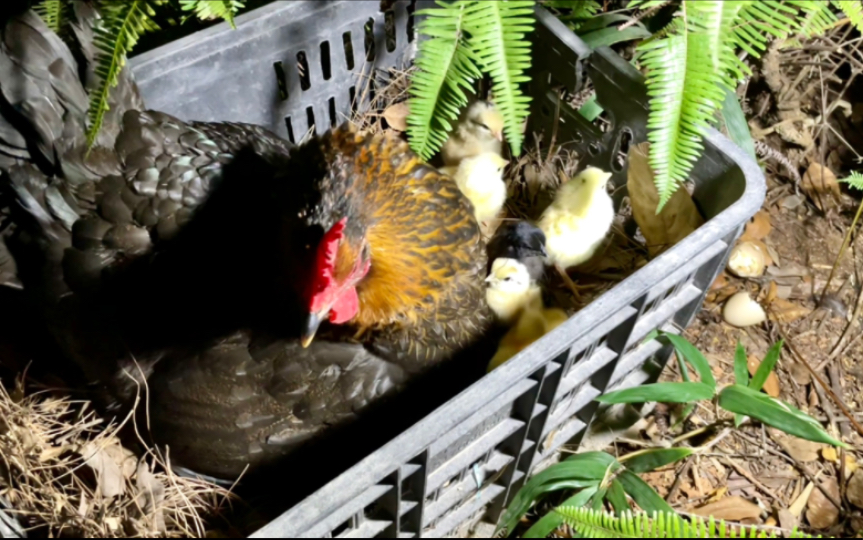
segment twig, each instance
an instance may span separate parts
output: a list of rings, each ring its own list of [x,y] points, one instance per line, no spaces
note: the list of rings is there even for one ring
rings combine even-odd
[[[813,483],[837,509],[843,508],[842,502],[837,500],[834,496],[816,480],[805,465],[794,458],[769,446],[762,447],[768,452],[787,461],[796,467],[806,477],[808,481]],[[736,435],[754,445],[761,445],[758,441],[747,435],[741,432],[737,432]]]
[[[778,321],[774,321],[780,334],[798,362],[802,365],[809,371],[811,376],[826,392],[841,410],[843,414],[847,417],[852,425],[859,434],[863,435],[863,426],[854,418],[853,414],[844,403],[809,364],[799,352],[791,340],[784,331]]]
[[[671,0],[667,1],[637,14],[630,20],[618,27],[618,31],[622,31],[640,22],[644,19],[649,17],[653,15],[657,12],[670,4]]]
[[[778,501],[782,500],[776,493],[756,479],[751,473],[739,465],[735,463],[727,457],[722,457],[720,461],[732,468],[749,481],[756,487],[764,493],[771,497],[774,501]]]
[[[667,502],[671,503],[676,496],[678,492],[683,479],[688,475],[693,463],[693,456],[689,456],[684,464],[681,470],[677,475],[674,482],[671,487],[668,494],[665,498]]]

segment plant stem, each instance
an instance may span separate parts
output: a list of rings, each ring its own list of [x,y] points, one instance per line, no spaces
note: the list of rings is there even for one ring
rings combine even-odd
[[[861,200],[858,211],[852,224],[847,233],[842,246],[831,270],[830,275],[820,297],[820,302],[823,302],[826,295],[827,295],[830,286],[840,262],[851,242],[852,237],[863,212],[863,200]]]

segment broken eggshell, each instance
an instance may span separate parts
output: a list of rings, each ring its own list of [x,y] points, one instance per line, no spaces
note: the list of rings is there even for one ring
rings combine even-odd
[[[740,278],[754,278],[763,276],[767,265],[767,259],[766,255],[761,247],[752,241],[745,241],[738,244],[732,251],[728,264],[729,271]]]
[[[750,297],[748,293],[744,292],[740,292],[731,297],[726,304],[723,313],[723,318],[727,323],[737,327],[742,328],[758,325],[766,321],[767,317],[766,313],[762,307]]]

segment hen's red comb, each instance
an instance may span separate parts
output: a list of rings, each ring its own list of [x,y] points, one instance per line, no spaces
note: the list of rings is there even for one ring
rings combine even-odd
[[[325,302],[326,291],[334,284],[334,274],[339,244],[344,237],[344,231],[346,227],[347,218],[341,218],[330,230],[326,232],[319,245],[316,260],[314,280],[312,289],[313,293],[311,307],[313,311],[322,307],[317,304]]]

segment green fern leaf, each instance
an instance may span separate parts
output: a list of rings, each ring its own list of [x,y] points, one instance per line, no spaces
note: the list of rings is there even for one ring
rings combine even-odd
[[[823,34],[838,22],[838,18],[831,8],[830,2],[819,0],[788,0],[788,4],[797,8],[802,12],[800,32],[808,38]]]
[[[92,148],[101,129],[105,114],[109,109],[108,100],[110,89],[117,86],[119,74],[125,65],[128,52],[132,50],[143,33],[160,29],[151,18],[154,13],[151,3],[145,0],[122,1],[113,0],[102,2],[102,21],[95,29],[94,42],[97,48],[95,72],[99,79],[98,87],[90,93],[89,122],[87,137],[88,148]]]
[[[645,42],[641,48],[644,53],[642,61],[647,68],[647,83],[651,106],[648,124],[651,147],[651,165],[656,173],[656,183],[660,198],[659,212],[686,178],[704,148],[701,139],[714,114],[722,104],[726,90],[735,88],[730,74],[740,75],[739,63],[731,46],[732,29],[743,4],[738,1],[688,1],[683,3],[683,18],[676,19],[668,34],[661,39]]]
[[[531,80],[526,74],[531,65],[530,41],[526,37],[534,28],[533,8],[534,2],[530,0],[511,0],[504,2],[475,1],[468,7],[464,25],[470,34],[469,43],[471,53],[478,63],[491,77],[494,100],[504,119],[504,132],[515,156],[520,155],[523,141],[523,124],[529,114],[530,98],[521,91],[520,84]]]
[[[438,8],[421,11],[419,14],[428,16],[419,24],[418,34],[426,39],[420,41],[416,62],[417,70],[412,78],[410,89],[410,113],[407,119],[410,144],[418,155],[427,160],[442,146],[453,127],[451,123],[458,119],[460,110],[469,101],[463,89],[471,89],[474,82],[482,76],[471,58],[463,35],[466,10],[471,2],[461,1],[448,3],[438,0]]]
[[[859,172],[855,171],[850,174],[848,178],[838,181],[842,183],[846,183],[854,189],[863,191],[863,175]]]
[[[222,19],[228,22],[232,28],[236,28],[234,18],[237,12],[245,6],[244,2],[237,0],[180,0],[183,11],[194,11],[197,17],[201,20],[205,20]]]
[[[777,538],[776,531],[763,529],[757,527],[733,526],[724,521],[711,518],[707,520],[697,516],[685,517],[673,513],[665,512],[654,513],[649,516],[643,513],[635,514],[626,511],[620,518],[606,512],[582,508],[563,506],[554,511],[561,515],[566,523],[582,537],[587,538],[761,538]],[[795,530],[791,533],[791,538],[813,538],[812,536],[804,535]]]
[[[732,43],[758,59],[766,49],[772,37],[783,39],[799,28],[798,20],[798,10],[792,6],[776,0],[746,0],[741,8],[738,21],[735,25],[732,37]],[[738,69],[748,74],[749,70],[742,61],[738,61]]]
[[[834,0],[833,3],[839,9],[847,16],[855,27],[863,33],[863,3],[859,0]]]
[[[68,8],[71,7],[69,2],[65,0],[43,0],[33,8],[49,29],[59,35],[65,23],[68,19]]]

